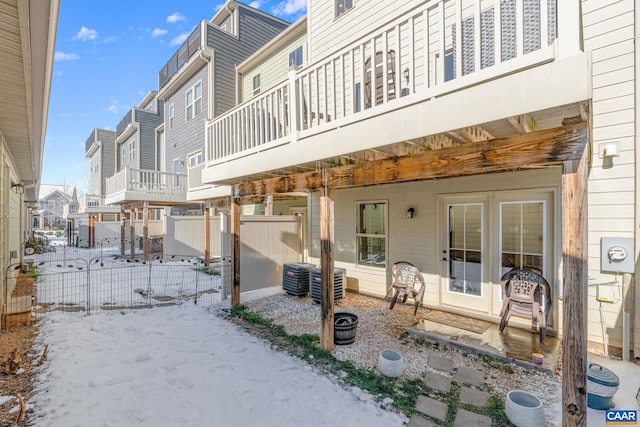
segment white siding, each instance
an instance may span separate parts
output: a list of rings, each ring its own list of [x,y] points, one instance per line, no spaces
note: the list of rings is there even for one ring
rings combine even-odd
[[[355,231],[355,202],[365,200],[384,200],[388,202],[388,237],[387,270],[392,263],[401,260],[412,262],[421,270],[427,283],[427,287],[423,303],[433,306],[439,305],[439,294],[441,267],[440,244],[441,235],[438,230],[442,227],[438,218],[438,195],[452,195],[521,189],[558,187],[560,180],[560,171],[556,168],[547,171],[525,172],[510,174],[499,174],[480,177],[470,177],[349,189],[336,191],[334,196],[335,208],[334,254],[336,266],[346,268],[349,287],[362,293],[381,297],[385,295],[391,274],[383,269],[356,266]],[[319,263],[320,252],[319,223],[319,193],[314,193],[311,202],[312,207],[310,217],[312,232],[310,253],[312,258],[311,262]],[[410,206],[415,208],[416,213],[413,219],[406,219],[406,211]],[[498,292],[498,280],[493,277],[494,292]]]
[[[589,274],[595,278],[594,282],[607,282],[615,279],[614,275],[604,274],[600,271],[600,238],[608,236],[633,237],[635,220],[634,204],[635,178],[634,80],[635,76],[633,49],[634,23],[634,0],[623,0],[614,2],[583,1],[584,49],[591,52],[592,66],[593,157],[588,186]],[[622,347],[622,302],[603,304],[604,320],[610,346]],[[599,305],[596,299],[596,287],[589,287],[588,340],[602,344],[602,332]],[[599,158],[599,145],[614,141],[620,142],[620,156],[606,161]]]
[[[281,50],[264,61],[253,66],[245,71],[240,78],[242,79],[241,88],[240,103],[252,98],[253,78],[259,72],[261,80],[261,93],[265,92],[276,85],[286,80],[288,75],[288,61],[289,53],[298,47],[303,46],[303,58],[305,64],[307,59],[306,38],[306,34],[302,34],[289,42]]]
[[[316,61],[333,52],[387,22],[389,17],[398,16],[412,7],[423,2],[415,0],[382,1],[374,0],[354,0],[354,8],[335,19],[334,0],[330,1],[318,1],[310,2],[308,14],[310,33],[310,60]],[[313,31],[317,28],[321,31]]]

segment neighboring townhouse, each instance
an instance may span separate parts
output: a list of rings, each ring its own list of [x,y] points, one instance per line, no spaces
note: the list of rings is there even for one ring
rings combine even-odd
[[[32,221],[30,210],[37,206],[45,138],[59,4],[58,0],[5,0],[0,9],[3,41],[0,45],[0,215],[2,222],[0,229],[0,271],[7,272],[12,265],[23,261],[23,255],[25,232],[30,230]],[[23,313],[30,312],[30,296],[22,298],[13,295],[15,280],[8,280],[3,273],[0,286],[1,328],[5,328],[24,318]]]
[[[108,205],[105,203],[106,185],[107,178],[113,176],[116,170],[116,132],[108,129],[95,128],[85,142],[85,155],[89,161],[89,186],[87,194],[80,196],[79,201],[78,214],[85,214],[96,215],[100,221],[114,221],[118,219],[118,215],[120,211],[120,206],[116,205]]]
[[[209,196],[230,194],[228,187],[201,184],[200,173],[204,157],[205,121],[236,105],[235,66],[290,25],[277,18],[233,0],[229,0],[211,20],[200,23],[159,73],[157,100],[165,105],[157,110],[161,119],[155,126],[153,144],[143,141],[139,135],[133,140],[134,136],[123,123],[131,119],[124,118],[117,132],[117,173],[107,180],[107,203],[117,203],[134,210],[133,218],[148,219],[151,206],[165,206],[169,215],[203,214],[201,200]],[[143,239],[147,246],[146,230]]]
[[[422,305],[498,322],[503,302],[500,278],[512,268],[536,268],[551,284],[550,332],[562,337],[573,358],[566,366],[569,375],[584,376],[586,346],[600,352],[614,351],[627,360],[632,349],[640,356],[640,319],[638,303],[632,300],[639,242],[638,222],[637,135],[638,128],[638,49],[634,47],[634,30],[640,23],[632,0],[607,3],[584,1],[523,0],[373,1],[320,0],[309,3],[305,62],[278,82],[260,88],[260,105],[248,93],[256,87],[241,79],[242,104],[207,123],[207,145],[203,183],[232,185],[232,217],[246,199],[304,190],[309,196],[310,261],[345,268],[351,285],[361,293],[384,297],[389,289],[391,264],[400,260],[415,263],[428,282]],[[521,327],[530,326],[530,320],[522,319]]]
[[[77,201],[64,206],[63,216],[67,221],[67,244],[72,245],[78,245],[84,247],[90,247],[95,245],[95,236],[92,232],[95,221],[119,221],[121,207],[117,205],[109,205],[105,204],[106,179],[114,174],[116,164],[115,159],[116,146],[115,148],[116,131],[107,129],[95,128],[85,142],[85,155],[89,161],[88,192],[80,196]]]
[[[210,21],[202,21],[159,73],[159,98],[165,101],[164,136],[164,170],[171,173],[188,176],[188,200],[200,201],[213,195],[229,195],[228,187],[202,186],[200,173],[204,164],[205,122],[225,112],[236,105],[236,76],[235,67],[288,27],[290,23],[233,0],[229,0]],[[174,214],[184,214],[187,207],[174,210]]]
[[[75,186],[41,184],[39,188],[38,206],[38,210],[34,217],[33,228],[44,230],[55,230],[64,229],[67,225],[67,214],[73,214],[77,209],[78,200]]]
[[[168,186],[173,187],[176,183],[160,174],[159,159],[160,159],[157,129],[162,126],[164,114],[164,102],[157,97],[157,92],[151,90],[138,105],[130,109],[116,126],[115,139],[115,173],[106,179],[106,193],[105,204],[144,200],[146,190],[161,192]]]

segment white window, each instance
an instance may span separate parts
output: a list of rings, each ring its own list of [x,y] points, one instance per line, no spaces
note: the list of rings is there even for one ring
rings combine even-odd
[[[201,114],[202,110],[202,84],[203,83],[199,82],[194,86],[194,93],[195,115]]]
[[[136,140],[131,140],[133,141],[129,141],[128,147],[129,151],[129,160],[130,162],[134,162],[135,160],[135,150]]]
[[[169,129],[173,129],[174,127],[174,117],[175,113],[174,104],[172,104],[169,106],[168,115],[168,125]]]
[[[186,116],[186,120],[189,121],[192,119],[202,111],[202,83],[198,82],[190,89],[186,92],[185,96]]]
[[[261,85],[261,77],[259,72],[258,74],[253,77],[253,81],[252,85],[253,89],[252,93],[253,95],[254,96],[260,93]]]
[[[529,268],[544,273],[545,226],[546,220],[545,215],[546,209],[544,200],[539,201],[506,202],[500,203],[500,220],[501,274],[505,273],[514,268]]]
[[[303,62],[303,46],[300,46],[293,51],[289,53],[289,68],[302,66]]]
[[[353,8],[353,0],[336,0],[335,3],[335,14],[336,18],[341,16],[343,14],[349,10]]]
[[[202,151],[198,151],[198,152],[190,154],[188,157],[188,166],[191,167],[197,166],[203,162],[203,156]]]
[[[386,267],[386,257],[387,237],[386,233],[387,225],[387,202],[376,201],[372,202],[356,202],[356,238],[357,264],[362,265],[384,268]]]

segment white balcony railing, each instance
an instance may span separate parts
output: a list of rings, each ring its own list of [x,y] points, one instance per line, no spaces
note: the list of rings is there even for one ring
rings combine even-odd
[[[463,88],[535,66],[554,59],[554,42],[558,36],[556,2],[549,0],[446,0],[430,0],[413,9],[407,14],[395,19],[334,54],[298,70],[290,71],[288,80],[207,123],[206,165],[210,166],[283,144],[387,111],[408,97],[413,101],[429,100]]]
[[[105,202],[105,197],[100,195],[94,195],[88,194],[80,197],[78,202],[79,206],[78,213],[95,212],[100,212],[113,211],[115,212],[120,210],[120,205],[107,205]]]
[[[149,195],[163,195],[181,193],[187,193],[187,175],[150,170],[134,169],[128,167],[107,179],[106,183],[107,195],[111,195],[126,192],[143,193]]]

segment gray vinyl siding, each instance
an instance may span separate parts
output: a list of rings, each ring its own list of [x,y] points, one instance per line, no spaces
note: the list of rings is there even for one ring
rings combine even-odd
[[[98,133],[99,137],[98,138],[101,142],[101,147],[102,155],[100,167],[101,169],[101,183],[100,194],[103,194],[106,189],[106,179],[114,175],[115,171],[115,132],[107,130],[100,129]]]
[[[196,71],[191,78],[165,100],[165,105],[174,105],[174,125],[172,129],[168,126],[168,117],[165,117],[165,170],[172,173],[174,159],[181,159],[180,173],[187,173],[187,156],[201,149],[204,155],[205,137],[205,123],[207,119],[222,114],[236,105],[236,74],[235,67],[286,28],[288,25],[278,20],[272,19],[258,12],[239,5],[236,10],[238,26],[236,36],[210,23],[206,23],[207,39],[207,46],[213,48],[214,56],[213,87],[209,88],[208,71],[207,65]],[[202,112],[186,123],[185,93],[200,81],[202,85]],[[210,103],[209,96],[214,96],[213,105],[213,113],[209,111]]]
[[[199,150],[204,150],[205,138],[205,122],[207,118],[207,112],[209,100],[209,92],[207,76],[207,66],[203,66],[182,86],[165,101],[165,106],[174,105],[174,126],[171,130],[167,124],[165,127],[165,171],[173,174],[173,161],[177,158],[184,161],[189,153]],[[190,121],[186,122],[186,114],[185,93],[199,82],[202,82],[202,109],[201,113],[196,115]],[[187,173],[186,160],[180,169],[180,173]],[[168,125],[168,115],[165,121]],[[166,108],[167,115],[170,108]]]
[[[86,143],[88,149],[95,144],[99,147],[89,158],[89,193],[103,195],[106,189],[106,179],[114,174],[115,170],[115,132],[111,130],[95,128]],[[94,170],[94,160],[97,156],[98,170]]]
[[[97,141],[99,141],[101,147],[99,151],[101,154],[100,162],[98,174],[100,182],[98,190],[100,195],[104,195],[106,188],[106,179],[114,175],[115,171],[115,132],[110,130],[102,129],[97,129],[96,136]]]
[[[136,120],[139,124],[139,144],[140,150],[139,163],[140,169],[157,170],[156,155],[156,128],[162,124],[164,119],[163,102],[158,102],[158,114],[147,110],[136,110]]]
[[[235,76],[235,67],[285,29],[288,25],[270,18],[253,10],[242,7],[238,7],[236,11],[238,15],[238,30],[237,37],[230,34],[213,25],[207,25],[207,44],[214,48],[215,54],[214,86],[213,91],[215,97],[213,118],[234,107],[236,103],[235,89],[236,85]]]

